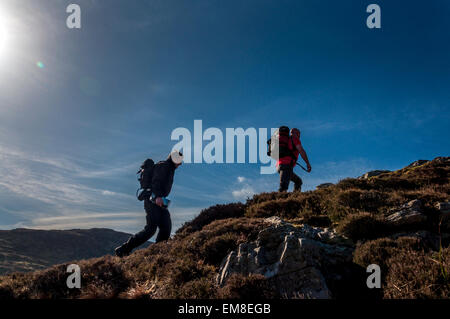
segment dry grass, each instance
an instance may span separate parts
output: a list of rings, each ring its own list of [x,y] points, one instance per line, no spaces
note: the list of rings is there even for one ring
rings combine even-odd
[[[181,227],[176,232],[179,237],[182,237],[192,233],[201,230],[205,226],[216,220],[231,218],[236,218],[243,217],[245,212],[245,205],[238,203],[232,203],[225,205],[218,205],[210,207],[201,211],[200,214],[191,221],[186,223]]]
[[[262,219],[234,218],[215,221],[205,226],[202,230],[188,235],[182,239],[171,240],[166,243],[160,243],[152,245],[147,249],[141,250],[123,259],[109,256],[77,262],[81,269],[82,277],[82,288],[70,290],[66,287],[67,269],[67,264],[55,266],[43,271],[27,274],[16,274],[0,277],[0,298],[40,298],[49,299],[72,298],[210,298],[216,298],[215,276],[221,261],[229,251],[236,248],[240,243],[253,239],[264,226]]]
[[[449,298],[450,294],[450,279],[443,274],[450,272],[450,250],[448,247],[442,251],[443,257],[440,261],[437,252],[432,252],[426,253],[422,251],[418,251],[403,249],[399,250],[389,260],[389,266],[386,278],[386,286],[384,293],[384,298],[407,299],[416,299],[414,298],[428,299]]]
[[[337,231],[342,234],[354,241],[372,239],[380,237],[389,233],[389,227],[384,220],[378,216],[368,213],[357,213],[348,215],[341,221],[337,227]]]
[[[228,280],[227,279],[226,285],[218,290],[217,297],[221,299],[269,299],[280,298],[280,296],[274,288],[270,281],[263,276],[264,275],[256,274],[245,275],[239,274],[232,274]]]
[[[431,161],[421,166],[410,168],[406,168],[366,179],[359,179],[347,178],[330,187],[313,191],[300,193],[265,193],[257,195],[247,202],[245,215],[251,217],[265,217],[275,215],[289,219],[317,216],[326,214],[333,222],[340,223],[348,215],[366,212],[376,215],[385,215],[394,207],[399,206],[413,199],[419,199],[423,202],[425,213],[429,214],[432,222],[427,227],[436,231],[437,227],[437,220],[433,220],[435,202],[450,201],[450,164],[446,162]]]
[[[450,294],[450,282],[447,275],[450,270],[450,248],[443,248],[440,253],[431,250],[422,242],[416,238],[403,237],[396,240],[385,238],[367,242],[357,248],[354,255],[354,261],[361,266],[366,267],[371,264],[378,264],[381,268],[383,293],[385,298],[405,299],[420,298],[449,298]]]

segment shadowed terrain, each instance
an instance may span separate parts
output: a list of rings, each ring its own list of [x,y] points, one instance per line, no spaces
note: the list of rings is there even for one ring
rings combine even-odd
[[[0,274],[4,274],[14,272],[27,272],[46,268],[56,264],[75,260],[92,258],[114,253],[114,248],[128,239],[129,234],[114,231],[109,229],[65,230],[43,230],[21,229],[15,229],[13,230],[0,230]]]

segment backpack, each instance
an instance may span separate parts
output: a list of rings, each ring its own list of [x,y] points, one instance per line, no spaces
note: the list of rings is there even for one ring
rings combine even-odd
[[[271,138],[267,141],[268,147],[267,155],[276,160],[288,156],[293,156],[292,147],[292,142],[290,143],[291,138],[290,135],[290,131],[289,127],[285,126],[281,126],[280,128],[275,131]]]
[[[151,195],[151,190],[153,174],[155,164],[153,160],[151,159],[146,159],[141,166],[139,171],[137,173],[140,186],[136,193],[137,198],[141,201],[145,199],[146,197]]]

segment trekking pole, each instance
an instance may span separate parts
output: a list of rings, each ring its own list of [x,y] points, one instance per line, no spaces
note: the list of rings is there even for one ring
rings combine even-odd
[[[296,165],[300,166],[304,171],[308,172],[307,169],[306,169],[301,165],[297,162]]]

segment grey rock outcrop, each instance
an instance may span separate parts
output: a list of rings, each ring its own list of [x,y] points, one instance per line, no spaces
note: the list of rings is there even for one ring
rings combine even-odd
[[[407,168],[417,167],[429,162],[429,160],[418,160],[416,161],[415,161],[407,166]]]
[[[442,164],[450,162],[450,157],[435,157],[437,158],[433,159],[433,162],[436,163]]]
[[[375,171],[370,171],[359,177],[359,179],[367,179],[371,177],[377,176],[382,174],[392,172],[388,170],[373,170]]]
[[[334,185],[333,183],[323,183],[321,184],[317,186],[316,185],[316,189],[320,189],[327,188]]]
[[[218,284],[222,286],[233,273],[250,274],[260,274],[269,279],[278,290],[281,296],[289,298],[312,298],[316,299],[331,298],[332,294],[328,287],[326,277],[339,276],[338,274],[325,273],[324,269],[330,269],[337,265],[351,263],[353,249],[340,244],[346,240],[339,236],[332,230],[309,226],[295,227],[291,224],[285,222],[278,217],[272,217],[265,220],[272,225],[261,231],[255,241],[239,245],[238,249],[230,253],[222,262],[217,279]]]
[[[387,222],[388,222],[395,226],[406,225],[414,224],[426,221],[427,217],[423,214],[422,209],[422,204],[420,200],[412,200],[402,206],[393,213],[386,217]]]

